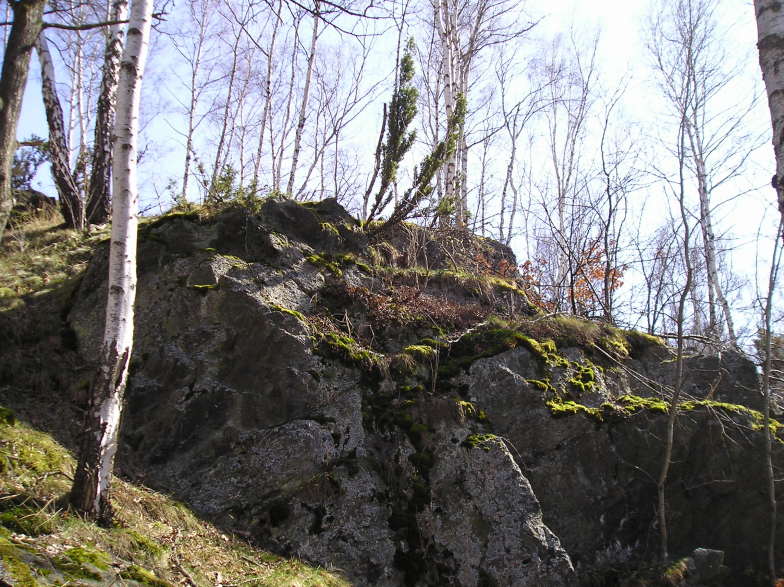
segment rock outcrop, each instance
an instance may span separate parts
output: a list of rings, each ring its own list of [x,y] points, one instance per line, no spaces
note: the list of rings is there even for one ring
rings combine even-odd
[[[655,556],[655,482],[662,453],[663,395],[672,379],[671,354],[658,341],[573,319],[532,319],[534,310],[514,277],[512,252],[486,241],[404,227],[380,243],[374,241],[333,201],[306,206],[285,200],[269,200],[255,211],[235,208],[204,220],[188,214],[163,217],[142,229],[135,346],[119,462],[120,471],[173,495],[219,525],[276,551],[340,569],[360,585],[536,585],[613,584],[615,571]],[[672,551],[687,555],[699,546],[725,550],[730,573],[741,585],[747,568],[764,569],[765,509],[758,415],[736,403],[758,407],[754,366],[735,357],[689,359],[689,402],[679,420],[675,458],[668,491]],[[68,319],[84,356],[94,356],[100,340],[106,254],[97,255],[81,285]],[[511,316],[509,324],[489,318],[491,314]]]

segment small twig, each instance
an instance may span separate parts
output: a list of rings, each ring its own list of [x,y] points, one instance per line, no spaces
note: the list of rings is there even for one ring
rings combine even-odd
[[[192,587],[198,587],[198,585],[191,575],[190,575],[180,563],[178,558],[173,555],[171,559],[174,566],[179,573],[182,574]]]

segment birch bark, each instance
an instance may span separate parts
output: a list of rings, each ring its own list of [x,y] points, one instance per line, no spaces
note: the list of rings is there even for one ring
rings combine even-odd
[[[292,157],[291,168],[286,189],[286,193],[293,195],[294,185],[299,156],[301,148],[302,137],[306,120],[310,88],[315,60],[315,55],[318,36],[318,29],[320,4],[319,0],[316,0],[314,5],[313,22],[313,28],[307,64],[306,75],[304,84],[303,93],[295,135]]]
[[[784,217],[784,13],[780,0],[754,0],[758,34],[759,59],[766,90],[771,117],[773,134],[773,144],[776,163],[776,174],[773,180],[773,186],[776,190],[780,214]]]
[[[136,255],[138,194],[136,172],[139,110],[142,78],[148,50],[153,4],[152,0],[132,0],[126,45],[123,54],[118,88],[113,155],[114,172],[113,177],[112,227],[106,320],[99,368],[94,381],[82,439],[82,444],[70,499],[71,503],[88,518],[108,523],[112,515],[109,492],[118,440],[118,434],[133,339],[134,306],[136,289]]]
[[[87,202],[87,222],[101,224],[107,222],[111,209],[111,171],[112,161],[111,140],[114,123],[117,90],[124,37],[124,28],[119,24],[114,24],[109,29],[104,54],[104,62],[100,92],[97,105],[92,165]],[[123,21],[127,18],[128,0],[114,0],[111,5],[108,17],[111,22]]]
[[[67,226],[79,230],[84,229],[85,211],[85,204],[73,174],[70,169],[68,137],[65,130],[63,110],[56,89],[55,72],[53,62],[45,34],[41,32],[35,44],[40,63],[41,73],[42,94],[49,131],[49,149],[51,169],[58,195],[61,210]]]

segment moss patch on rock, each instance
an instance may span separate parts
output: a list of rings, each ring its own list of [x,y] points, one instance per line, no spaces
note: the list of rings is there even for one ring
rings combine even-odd
[[[466,437],[461,444],[464,448],[471,449],[479,448],[485,451],[489,451],[498,446],[502,441],[499,437],[493,434],[488,434],[474,433],[476,434],[471,434]]]
[[[546,401],[546,405],[550,411],[553,417],[560,417],[581,414],[588,416],[600,422],[604,420],[602,409],[589,407],[571,400],[564,400],[554,399]]]

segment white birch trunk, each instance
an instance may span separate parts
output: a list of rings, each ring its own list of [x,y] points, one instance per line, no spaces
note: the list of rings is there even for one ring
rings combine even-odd
[[[776,163],[776,174],[774,178],[773,185],[777,192],[779,211],[784,219],[784,13],[778,0],[753,0],[757,20],[759,60],[766,89],[771,116],[773,135],[773,144]]]
[[[299,155],[300,154],[302,137],[306,120],[308,101],[311,82],[315,59],[315,55],[318,36],[319,10],[319,0],[316,0],[314,8],[313,27],[310,49],[307,65],[306,76],[303,91],[303,96],[296,129],[292,157],[291,167],[286,190],[287,194],[293,195],[294,184]]]
[[[112,226],[106,319],[100,365],[95,379],[78,463],[70,499],[73,505],[89,518],[108,522],[111,518],[109,492],[118,440],[118,434],[133,339],[134,306],[136,289],[136,255],[138,194],[136,172],[139,110],[142,78],[148,50],[153,4],[152,0],[132,0],[126,45],[123,55],[118,89],[113,156],[114,161]]]
[[[107,221],[111,210],[111,166],[112,162],[111,139],[114,123],[117,90],[124,37],[124,27],[118,23],[109,27],[104,54],[104,62],[100,92],[97,105],[92,166],[87,203],[87,222],[101,224]],[[109,21],[117,22],[127,19],[128,0],[112,0],[108,16]]]
[[[282,4],[279,0],[277,7],[273,12],[273,16],[275,21],[267,55],[267,60],[266,77],[264,85],[264,106],[260,122],[259,137],[253,175],[254,181],[257,186],[260,184],[260,170],[266,126],[270,114],[272,102],[272,80],[274,61],[276,40],[280,24],[282,20],[280,16]]]
[[[434,17],[441,46],[442,54],[442,74],[444,90],[444,104],[447,121],[452,119],[457,97],[455,89],[456,79],[456,62],[453,23],[451,17],[451,12],[448,0],[437,0]],[[457,204],[457,154],[460,149],[456,149],[446,162],[444,176],[444,192],[441,198],[453,200]]]

